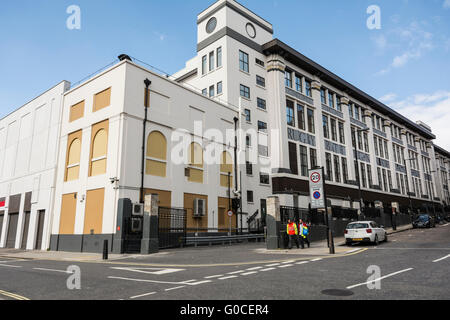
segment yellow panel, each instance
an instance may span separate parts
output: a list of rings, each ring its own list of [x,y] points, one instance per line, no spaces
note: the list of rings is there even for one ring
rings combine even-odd
[[[73,181],[78,179],[79,177],[79,166],[75,166],[67,169],[67,174],[66,181]]]
[[[93,159],[108,155],[107,154],[108,138],[108,136],[106,130],[102,129],[96,133],[93,143],[93,147],[92,156]]]
[[[220,179],[220,185],[223,187],[227,187],[228,189],[228,175],[221,174]],[[230,176],[230,188],[233,188],[233,176]]]
[[[208,196],[201,195],[195,194],[190,194],[184,193],[184,208],[187,213],[187,227],[188,231],[203,231],[207,231],[208,225],[208,214],[204,217],[200,218],[194,218],[193,214],[194,200],[195,198],[206,200],[206,205],[205,212],[208,213],[208,200]]]
[[[144,192],[145,195],[154,194],[158,194],[159,198],[159,202],[158,205],[161,207],[170,208],[171,206],[171,193],[170,191],[166,191],[151,189],[145,189]]]
[[[106,174],[107,163],[107,159],[103,159],[101,160],[93,161],[91,165],[91,176],[96,176],[104,174]]]
[[[78,139],[74,139],[76,140],[73,140],[69,148],[68,165],[71,165],[76,164],[80,162],[81,150],[81,141]]]
[[[148,175],[162,177],[166,177],[166,163],[161,162],[152,160],[147,160],[146,163],[146,174]]]
[[[199,183],[203,183],[203,170],[201,170],[190,168],[189,171],[190,171],[190,175],[188,179],[189,182]]]
[[[65,181],[68,181],[69,175],[70,170],[70,180],[74,180],[78,179],[78,169],[72,169],[66,168],[71,165],[80,163],[81,150],[82,138],[82,131],[80,130],[69,135],[68,138],[66,154],[66,162]]]
[[[70,109],[70,113],[69,122],[72,122],[81,118],[84,116],[85,101],[83,101],[75,105],[73,105]]]
[[[203,168],[203,150],[199,144],[197,143],[192,143],[190,147],[189,152],[190,165],[193,166],[200,168]]]
[[[232,173],[233,171],[233,164],[231,155],[227,152],[223,152],[221,158],[221,167],[220,171],[223,173],[228,173],[228,172]]]
[[[60,216],[60,223],[59,234],[64,235],[70,235],[74,234],[77,201],[76,197],[76,193],[72,194],[62,195],[62,202]]]
[[[111,88],[109,88],[97,94],[94,97],[93,113],[104,108],[110,106],[111,96]]]
[[[155,131],[150,134],[147,141],[147,156],[153,158],[155,158],[161,160],[167,160],[167,144],[166,139],[162,133]]]
[[[98,189],[96,190],[92,190],[87,192],[86,201],[85,215],[84,228],[84,234],[91,234],[92,229],[94,234],[102,234],[103,215],[104,199],[104,189]]]

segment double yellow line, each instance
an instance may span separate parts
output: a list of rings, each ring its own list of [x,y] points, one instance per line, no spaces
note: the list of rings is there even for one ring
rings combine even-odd
[[[1,290],[0,291],[0,295],[6,296],[12,298],[16,300],[31,300],[27,298],[19,295],[8,292]]]

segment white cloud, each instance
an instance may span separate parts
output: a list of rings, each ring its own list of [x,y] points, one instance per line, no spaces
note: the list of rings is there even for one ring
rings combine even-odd
[[[381,101],[385,103],[387,103],[393,101],[397,98],[397,95],[393,93],[388,93],[390,94],[387,94],[379,99]]]
[[[449,133],[450,115],[450,91],[438,91],[430,94],[417,94],[407,98],[407,99],[395,101],[388,104],[401,114],[414,121],[422,121],[431,127],[433,132],[437,138],[435,142],[438,145],[450,151],[450,137]]]

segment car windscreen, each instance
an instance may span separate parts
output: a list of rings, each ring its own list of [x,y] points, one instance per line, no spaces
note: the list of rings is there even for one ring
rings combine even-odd
[[[369,228],[369,225],[365,223],[354,223],[349,225],[348,224],[347,229],[351,230],[354,229],[365,229]]]
[[[424,222],[428,221],[429,217],[428,219],[428,216],[422,215],[424,216],[419,216],[418,220],[422,222]]]

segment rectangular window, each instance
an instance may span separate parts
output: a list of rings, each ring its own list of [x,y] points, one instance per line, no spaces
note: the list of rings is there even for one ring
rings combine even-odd
[[[385,156],[386,159],[389,160],[389,156],[388,145],[386,140],[384,140]]]
[[[343,180],[344,178],[343,182],[345,183],[348,183],[348,173],[347,160],[346,158],[342,158],[342,164]]]
[[[256,64],[258,64],[260,66],[264,67],[265,65],[265,63],[261,60],[257,58],[255,60]]]
[[[373,184],[372,173],[371,166],[369,165],[367,165],[367,169],[368,181],[368,187],[371,188],[372,188]]]
[[[214,57],[214,52],[215,51],[209,53],[209,71],[213,71],[214,69],[215,58]]]
[[[344,123],[340,122],[339,121],[338,127],[339,125],[339,141],[341,144],[345,144],[345,136],[344,127]]]
[[[364,150],[363,147],[363,143],[362,132],[360,131],[359,130],[357,134],[358,138],[358,146],[359,150]]]
[[[354,106],[350,103],[348,106],[350,118],[354,118],[353,107]]]
[[[223,93],[223,84],[222,82],[218,82],[217,85],[217,93],[218,95]]]
[[[256,78],[256,84],[262,87],[265,87],[265,78],[262,77],[257,75]]]
[[[107,107],[111,105],[111,87],[107,89],[102,91],[96,94],[95,93],[93,107],[93,112],[95,112]]]
[[[298,169],[297,150],[297,145],[294,143],[289,142],[289,160],[291,173],[294,175],[298,175]]]
[[[215,89],[214,86],[210,86],[209,91],[209,97],[214,97],[215,94],[214,93]]]
[[[302,78],[300,76],[296,75],[295,77],[296,89],[297,91],[302,92],[303,92],[302,83]]]
[[[307,148],[303,146],[300,146],[300,158],[301,174],[303,177],[307,177],[308,175],[308,161]]]
[[[249,55],[246,53],[242,51],[239,51],[239,64],[240,70],[244,71],[245,72],[249,73]]]
[[[328,181],[332,181],[333,177],[332,162],[332,157],[330,153],[326,153],[326,180]]]
[[[270,183],[270,181],[269,174],[261,173],[260,174],[260,183],[265,185],[269,185]]]
[[[331,136],[333,141],[337,141],[337,133],[336,120],[332,118],[330,120],[331,132]]]
[[[269,155],[268,151],[268,147],[267,146],[259,145],[258,146],[258,152],[259,156],[268,157]]]
[[[378,139],[379,145],[379,149],[381,159],[382,158],[384,158],[383,145],[383,141],[380,137],[380,139]]]
[[[218,48],[217,49],[217,68],[218,68],[222,66],[222,48],[220,47]]]
[[[310,97],[312,97],[311,86],[311,82],[309,80],[305,80],[305,94]]]
[[[326,90],[322,88],[320,91],[321,96],[321,100],[322,104],[326,104]]]
[[[249,203],[253,203],[254,201],[254,195],[253,191],[247,191],[247,202]]]
[[[335,177],[335,181],[339,183],[341,182],[340,167],[340,158],[338,156],[334,156],[334,165]]]
[[[324,138],[328,139],[330,138],[329,127],[328,117],[324,115],[323,115],[322,119],[323,121],[323,130]]]
[[[368,135],[365,131],[363,135],[364,139],[364,148],[365,152],[370,153],[369,145],[368,140]]]
[[[246,137],[246,145],[247,147],[251,147],[251,137],[252,136],[248,135]]]
[[[209,95],[208,94],[208,88],[207,90],[206,88],[202,90],[202,94],[205,96]]]
[[[304,130],[306,130],[305,115],[305,111],[303,106],[299,104],[297,104],[297,109],[298,125],[299,129]]]
[[[205,75],[207,71],[207,57],[206,55],[202,57],[202,75]]]
[[[85,102],[84,100],[70,107],[69,123],[77,120],[83,117],[84,115]]]
[[[287,123],[290,126],[295,126],[294,108],[294,102],[288,100],[287,99],[286,104]]]
[[[247,109],[246,108],[244,112],[245,112],[246,121],[248,122],[251,122],[251,111]]]
[[[250,88],[241,84],[240,87],[240,93],[241,97],[243,97],[249,99],[250,99]]]
[[[317,168],[317,153],[316,149],[310,148],[310,161],[311,169],[313,169]]]
[[[251,176],[252,174],[253,176],[253,165],[249,162],[247,160],[246,165],[246,174]]]
[[[354,112],[355,119],[360,120],[360,109],[359,107],[355,105],[354,108],[355,111]]]
[[[362,182],[362,186],[363,188],[367,188],[366,172],[366,168],[364,163],[361,163],[360,166],[361,173],[362,179],[361,178]]]
[[[267,123],[260,121],[258,121],[258,131],[260,132],[267,133]]]
[[[355,145],[357,145],[356,140],[356,131],[355,127],[351,127],[351,131],[352,143],[352,147],[356,149],[357,146]]]
[[[329,107],[334,108],[334,94],[330,92],[328,94],[328,103]]]
[[[259,98],[257,98],[257,106],[259,109],[266,110],[266,100]]]
[[[376,136],[374,136],[373,138],[374,140],[375,154],[378,158],[379,154],[378,145],[378,140]]]
[[[290,71],[286,70],[285,73],[285,86],[291,88],[292,88],[292,73]]]
[[[313,134],[315,133],[315,129],[314,114],[314,110],[310,109],[308,109],[307,112],[308,130],[308,132],[309,132]]]
[[[338,111],[341,112],[342,112],[341,99],[341,97],[337,96],[336,97],[336,106]]]

